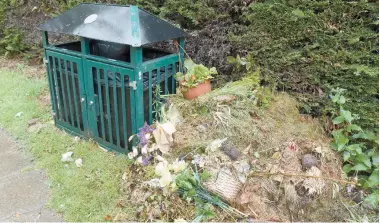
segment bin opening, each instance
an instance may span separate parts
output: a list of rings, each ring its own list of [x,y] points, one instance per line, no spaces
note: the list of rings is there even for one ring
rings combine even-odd
[[[107,58],[130,63],[131,62],[130,57],[130,46],[121,44],[97,40],[90,40],[90,54],[92,55],[99,56]],[[158,49],[150,47],[143,47],[143,62],[169,55],[173,53],[168,51]],[[81,45],[80,41],[75,42],[71,42],[57,45],[55,45],[56,47],[77,52],[81,52]]]

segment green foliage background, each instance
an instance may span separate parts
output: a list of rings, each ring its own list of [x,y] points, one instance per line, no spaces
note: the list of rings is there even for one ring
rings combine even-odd
[[[6,0],[0,3],[0,34],[4,40],[0,44],[0,52],[2,53],[21,45],[20,41],[21,33],[12,28],[13,38],[7,28],[7,11],[17,12],[19,8],[28,7],[32,1],[38,5],[37,14],[47,14],[53,17],[65,10],[83,2],[99,2],[117,4],[134,4],[177,24],[191,33],[201,33],[200,38],[188,38],[187,49],[195,60],[209,66],[215,66],[225,81],[239,78],[239,74],[234,73],[231,65],[227,63],[226,55],[232,56],[250,54],[261,69],[263,84],[274,84],[278,89],[290,92],[302,102],[301,112],[324,116],[332,114],[333,107],[327,93],[337,87],[347,89],[346,96],[351,99],[344,106],[360,117],[358,121],[363,128],[378,132],[378,66],[379,62],[378,51],[378,1],[325,0],[182,0],[76,0],[24,0],[20,1]],[[15,48],[16,53],[27,51],[27,47]],[[209,43],[214,41],[221,45],[216,49]],[[218,27],[223,27],[223,34],[216,33]]]

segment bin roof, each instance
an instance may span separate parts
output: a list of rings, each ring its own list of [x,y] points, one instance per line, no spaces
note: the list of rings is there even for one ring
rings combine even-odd
[[[39,29],[46,31],[77,36],[135,46],[140,46],[146,44],[187,36],[187,34],[182,30],[136,6],[107,5],[101,4],[89,4],[85,3],[77,6],[50,20],[40,25]]]

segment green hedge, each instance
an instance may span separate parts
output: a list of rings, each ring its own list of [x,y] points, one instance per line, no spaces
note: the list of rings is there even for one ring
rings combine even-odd
[[[236,56],[250,53],[261,67],[263,83],[275,83],[278,89],[293,93],[302,103],[301,112],[310,113],[316,115],[328,115],[333,108],[328,97],[330,90],[336,87],[347,89],[347,97],[351,99],[346,105],[347,109],[360,116],[360,126],[378,132],[378,17],[378,5],[377,1],[309,0],[186,0],[181,1],[173,0],[102,0],[98,1],[84,0],[62,0],[52,1],[42,0],[41,4],[40,13],[48,13],[53,16],[82,2],[102,2],[118,4],[129,4],[138,5],[153,13],[180,25],[188,31],[196,33],[197,37],[189,38],[186,45],[188,50],[192,57],[209,66],[216,66],[221,76],[229,80],[236,78],[226,60],[226,55]],[[13,4],[16,10],[24,1],[7,0],[0,4],[0,32],[8,6]],[[13,2],[19,2],[16,6]]]
[[[275,80],[280,89],[298,93],[299,98],[304,102],[303,110],[317,114],[326,114],[329,110],[330,106],[326,101],[327,96],[331,89],[338,87],[347,89],[347,96],[352,99],[347,104],[348,109],[359,115],[361,119],[360,124],[368,128],[377,130],[378,126],[378,30],[378,3],[369,3],[365,1],[345,1],[337,0],[323,1],[301,0],[287,0],[285,1],[266,1],[262,3],[251,4],[249,10],[241,17],[248,25],[243,26],[239,32],[232,35],[233,41],[242,48],[249,49],[262,67],[264,75],[271,80]]]

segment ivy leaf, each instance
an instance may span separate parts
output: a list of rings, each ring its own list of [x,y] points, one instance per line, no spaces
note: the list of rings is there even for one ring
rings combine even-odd
[[[369,169],[366,165],[362,163],[359,163],[357,164],[353,167],[352,167],[350,171],[354,170],[359,171],[367,171]]]
[[[299,17],[305,17],[305,15],[303,11],[299,9],[296,9],[292,11],[293,14]]]
[[[350,152],[346,151],[345,153],[344,151],[343,157],[345,163],[350,157]]]
[[[332,121],[335,125],[343,123],[345,119],[344,116],[340,115],[340,116],[335,117]]]

